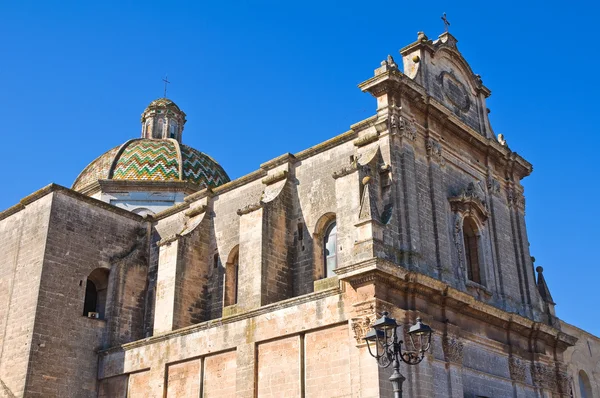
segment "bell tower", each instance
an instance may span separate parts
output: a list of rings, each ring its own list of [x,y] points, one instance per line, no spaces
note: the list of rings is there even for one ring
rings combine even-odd
[[[171,138],[176,140],[181,143],[183,129],[186,122],[186,115],[172,100],[165,98],[160,98],[151,102],[141,115],[142,131],[141,138],[158,139],[166,139]]]

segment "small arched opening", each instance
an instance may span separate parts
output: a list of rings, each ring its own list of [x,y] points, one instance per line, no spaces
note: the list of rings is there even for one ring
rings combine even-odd
[[[91,318],[104,319],[105,317],[105,310],[107,298],[107,290],[108,286],[109,270],[102,268],[97,268],[87,277],[84,304],[83,315]]]
[[[225,274],[224,289],[224,306],[228,306],[232,305],[237,304],[238,300],[238,285],[239,263],[239,246],[235,246],[230,253],[228,260],[226,264]]]

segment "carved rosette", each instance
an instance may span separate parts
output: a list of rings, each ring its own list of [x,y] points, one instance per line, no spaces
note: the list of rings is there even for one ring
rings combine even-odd
[[[509,370],[511,379],[522,383],[526,383],[526,369],[527,371],[526,361],[512,356],[509,359]]]
[[[462,365],[464,344],[462,342],[459,338],[451,336],[445,336],[442,341],[442,345],[445,359],[448,362],[457,364]]]
[[[440,165],[444,165],[445,161],[442,154],[442,148],[441,144],[432,138],[428,138],[426,141],[426,148],[428,157],[433,160],[438,162]]]

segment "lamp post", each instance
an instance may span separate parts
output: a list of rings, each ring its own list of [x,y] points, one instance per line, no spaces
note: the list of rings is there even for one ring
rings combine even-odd
[[[421,322],[421,318],[417,318],[417,323],[410,328],[408,334],[411,341],[406,343],[398,338],[397,330],[399,326],[394,318],[388,317],[388,312],[383,312],[382,317],[378,319],[373,323],[372,328],[367,334],[364,339],[366,341],[369,353],[375,358],[379,366],[385,368],[392,364],[394,371],[389,379],[393,384],[394,398],[402,398],[402,385],[406,378],[399,372],[400,360],[410,365],[417,365],[424,359],[425,353],[431,346],[432,329],[427,325]],[[371,343],[375,344],[375,353],[371,348]],[[409,348],[403,351],[402,346],[404,344]]]

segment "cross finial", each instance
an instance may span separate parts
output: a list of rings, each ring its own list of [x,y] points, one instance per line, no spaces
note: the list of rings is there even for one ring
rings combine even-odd
[[[169,84],[172,82],[168,81],[168,77],[166,74],[164,79],[161,80],[164,82],[164,93],[163,98],[166,98],[167,90],[167,84]]]
[[[448,27],[450,26],[450,22],[447,20],[446,13],[444,12],[442,17],[441,18],[443,21],[445,26],[445,30],[447,34],[448,32]]]

